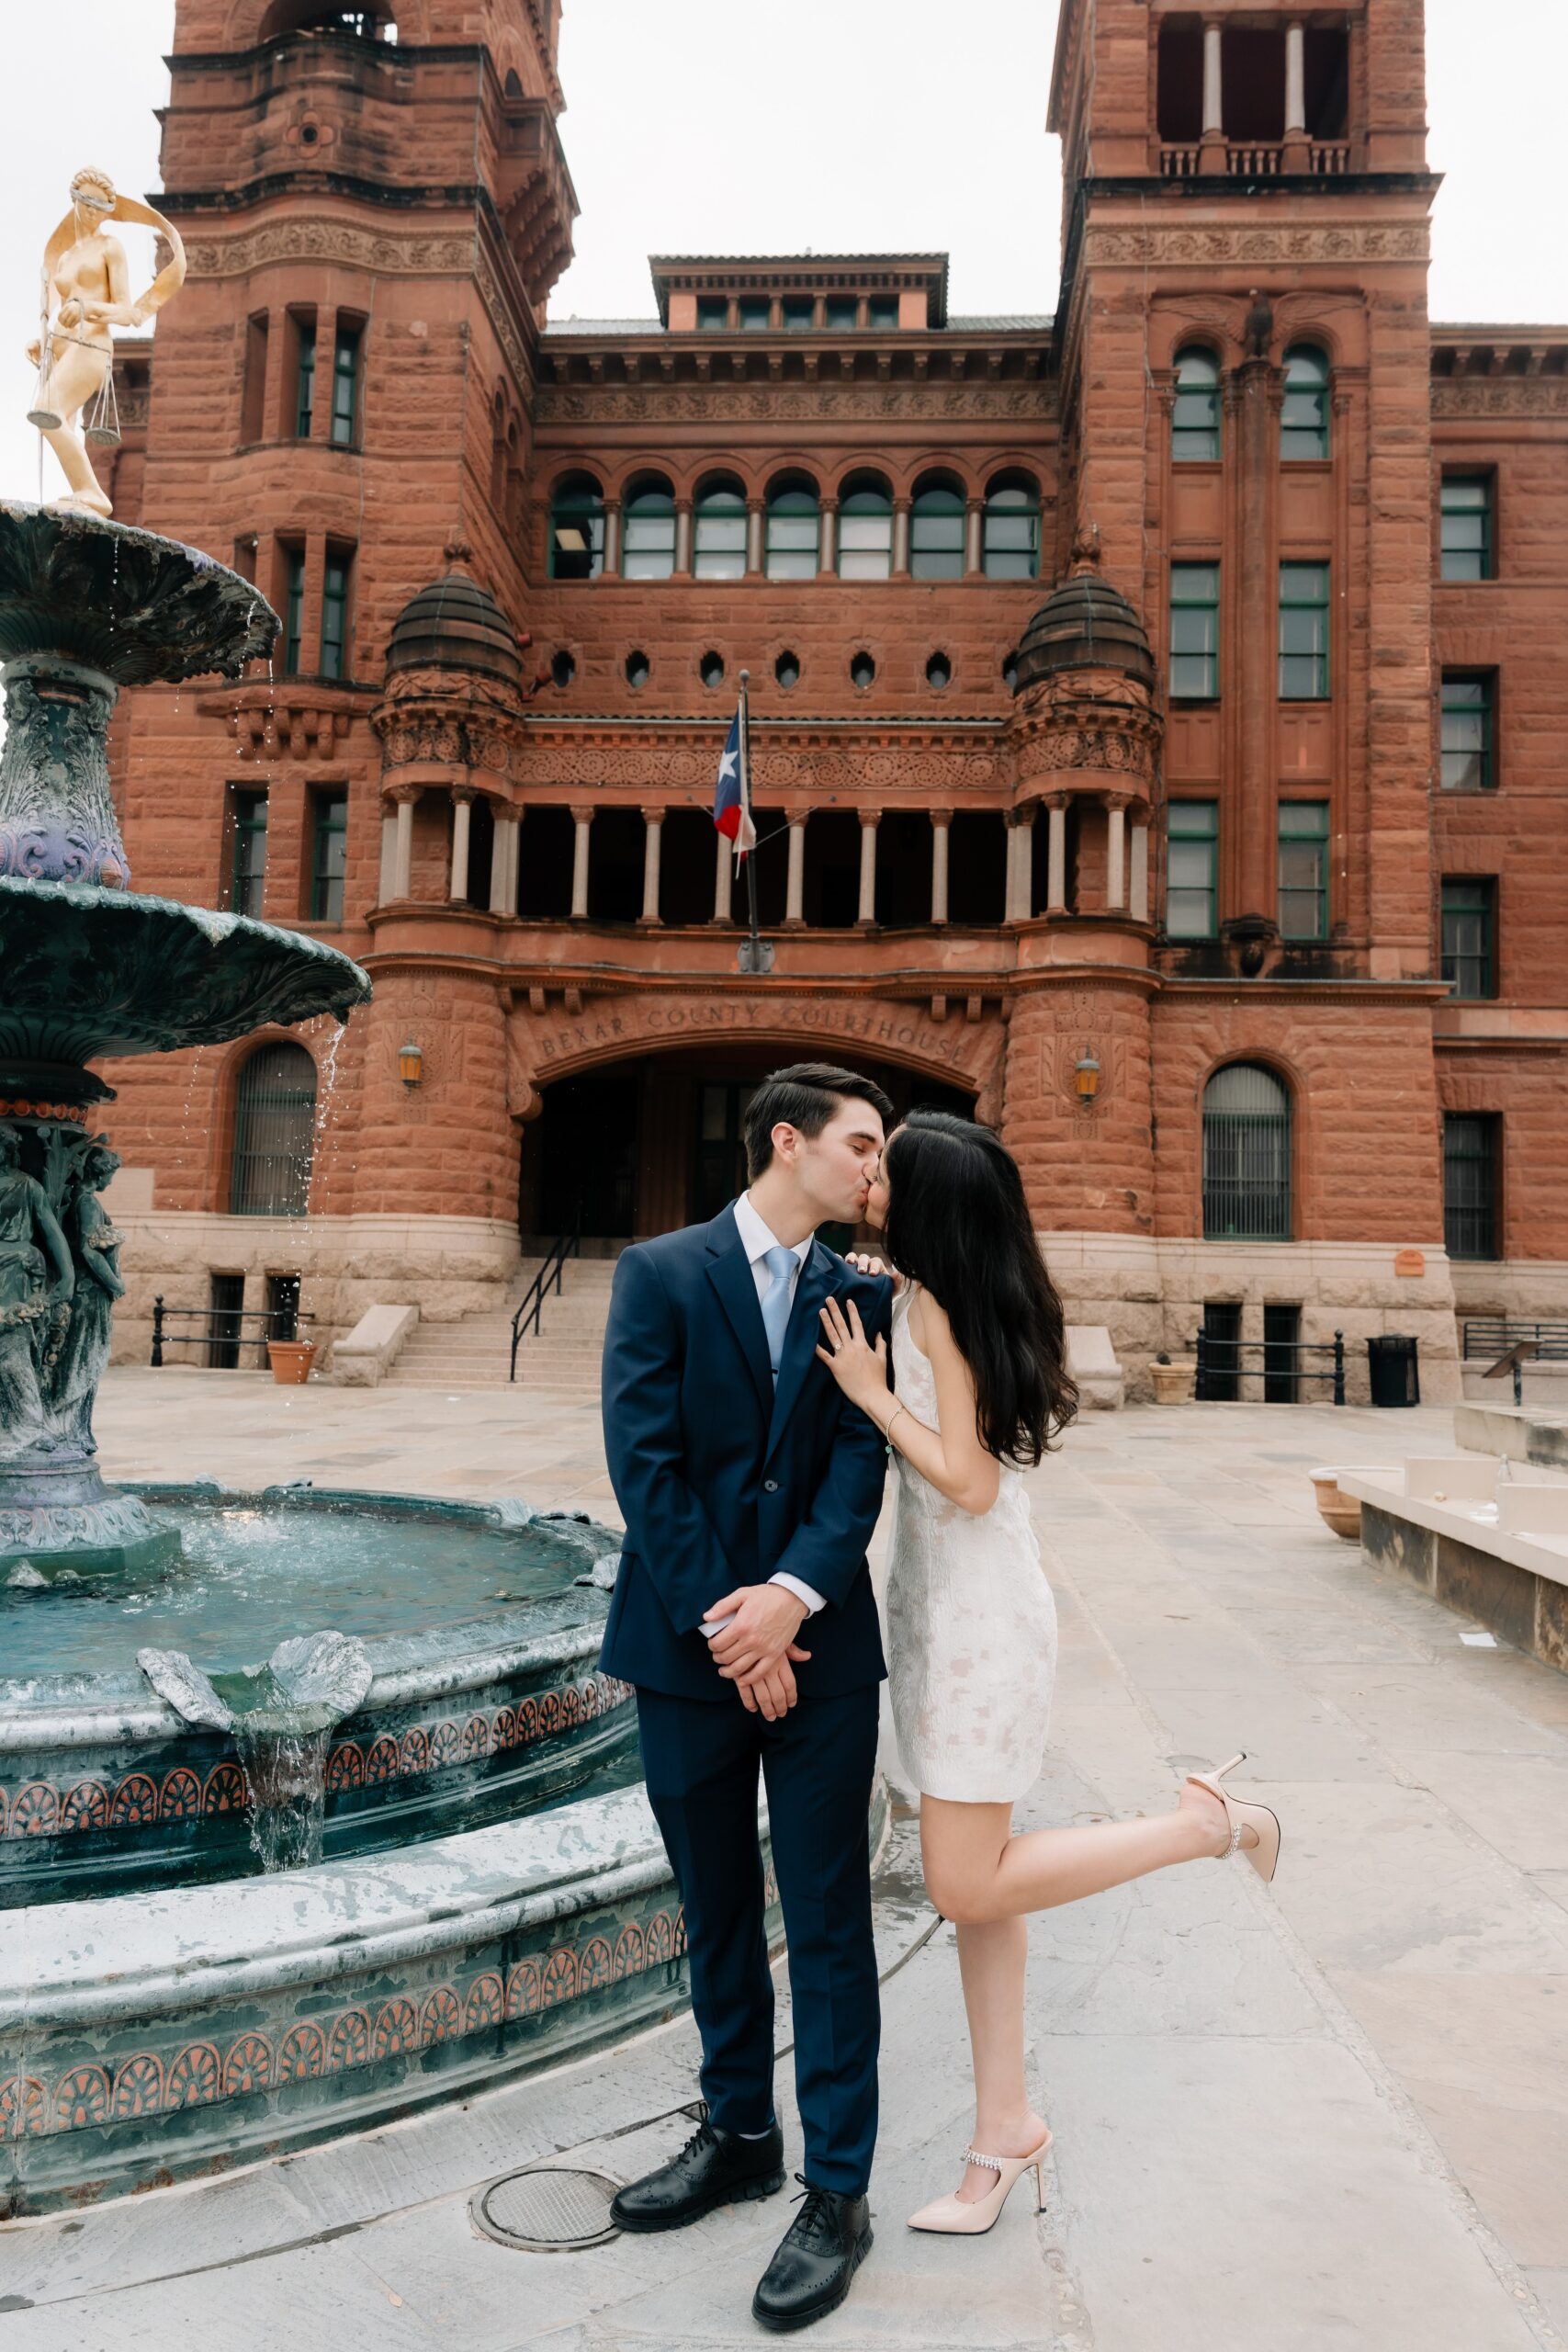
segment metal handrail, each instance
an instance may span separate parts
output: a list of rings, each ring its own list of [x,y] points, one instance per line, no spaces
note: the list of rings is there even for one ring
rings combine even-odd
[[[165,1306],[163,1295],[154,1295],[150,1367],[163,1367],[164,1342],[207,1345],[243,1341],[244,1336],[239,1327],[246,1323],[261,1323],[264,1327],[280,1324],[293,1329],[318,1318],[312,1313],[299,1309],[173,1308]],[[205,1329],[175,1334],[165,1328],[175,1318],[205,1324]],[[274,1335],[269,1329],[263,1329],[255,1343],[265,1345]]]
[[[544,1301],[553,1291],[559,1295],[563,1286],[564,1265],[569,1257],[579,1257],[581,1234],[581,1210],[571,1228],[557,1238],[526,1295],[515,1312],[513,1322],[509,1382],[515,1382],[518,1353],[524,1333],[530,1326],[537,1336]]]
[[[1495,1357],[1515,1346],[1529,1343],[1540,1352],[1554,1357],[1568,1354],[1568,1320],[1529,1320],[1507,1317],[1468,1317],[1461,1321],[1461,1357]]]
[[[1193,1342],[1196,1360],[1195,1393],[1201,1400],[1206,1373],[1236,1378],[1268,1376],[1281,1372],[1293,1379],[1321,1379],[1332,1382],[1332,1403],[1338,1408],[1345,1406],[1345,1350],[1342,1331],[1336,1330],[1331,1343],[1270,1340],[1248,1340],[1213,1338],[1201,1327]],[[1333,1361],[1321,1368],[1304,1366],[1299,1360],[1308,1355],[1326,1355]],[[1255,1371],[1238,1361],[1248,1352],[1264,1355],[1264,1364]]]

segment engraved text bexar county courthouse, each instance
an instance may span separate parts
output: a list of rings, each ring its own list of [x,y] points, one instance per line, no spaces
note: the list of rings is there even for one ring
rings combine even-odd
[[[189,284],[148,345],[123,353],[115,511],[233,560],[283,616],[275,677],[136,694],[118,727],[117,775],[136,886],[319,931],[369,967],[376,999],[334,1046],[331,1024],[108,1070],[130,1294],[120,1345],[143,1356],[152,1299],[262,1306],[296,1275],[323,1338],[392,1300],[439,1320],[505,1305],[525,1253],[581,1221],[589,1249],[713,1214],[739,1184],[739,1110],[759,1072],[801,1056],[847,1059],[878,1075],[897,1102],[972,1108],[1017,1154],[1071,1321],[1107,1325],[1135,1384],[1156,1351],[1185,1349],[1207,1306],[1247,1339],[1346,1333],[1364,1396],[1366,1333],[1417,1333],[1427,1398],[1456,1393],[1454,1312],[1567,1309],[1563,549],[1568,526],[1568,328],[1432,324],[1421,2],[1062,0],[1047,118],[1066,154],[1056,315],[954,315],[942,254],[654,257],[646,318],[552,321],[578,208],[558,124],[558,0],[178,0],[159,198],[187,241]],[[713,783],[742,666],[750,670],[765,977],[737,968],[745,904],[713,831]]]

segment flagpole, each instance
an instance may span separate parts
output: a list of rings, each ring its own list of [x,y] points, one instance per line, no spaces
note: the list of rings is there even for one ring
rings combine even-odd
[[[773,967],[772,945],[761,942],[759,932],[755,847],[745,857],[750,938],[742,945],[739,962],[741,971],[755,974],[765,973]],[[739,776],[742,814],[747,820],[751,820],[749,712],[749,671],[743,667],[739,673]]]

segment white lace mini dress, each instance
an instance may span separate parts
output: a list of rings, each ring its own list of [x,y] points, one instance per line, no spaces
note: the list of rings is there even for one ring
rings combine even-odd
[[[886,1596],[892,1709],[904,1770],[920,1792],[956,1802],[999,1803],[1021,1799],[1040,1774],[1047,1734],[1057,1654],[1056,1611],[1034,1534],[1023,1476],[1004,1462],[997,1500],[984,1515],[970,1515],[947,1499],[896,1451],[897,1483],[896,1518]],[[894,1304],[892,1349],[897,1397],[927,1427],[938,1427],[934,1373],[907,1329],[911,1287],[905,1287]]]

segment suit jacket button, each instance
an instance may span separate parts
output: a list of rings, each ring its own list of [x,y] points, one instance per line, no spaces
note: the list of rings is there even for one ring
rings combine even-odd
[[[767,1479],[763,1481],[763,1491],[770,1494],[777,1493],[779,1481],[773,1479]]]

